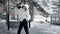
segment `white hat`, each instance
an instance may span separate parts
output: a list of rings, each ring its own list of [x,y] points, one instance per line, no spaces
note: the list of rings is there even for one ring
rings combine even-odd
[[[29,5],[27,4],[23,5],[28,9],[29,9]]]

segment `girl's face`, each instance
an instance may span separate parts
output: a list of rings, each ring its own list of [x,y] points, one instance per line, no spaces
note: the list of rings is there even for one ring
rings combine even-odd
[[[21,7],[25,10],[26,10],[28,9],[24,6]]]

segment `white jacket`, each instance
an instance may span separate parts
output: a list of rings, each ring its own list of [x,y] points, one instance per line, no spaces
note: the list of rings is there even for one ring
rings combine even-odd
[[[19,8],[21,9],[18,9],[16,13],[18,14],[18,21],[23,21],[23,19],[27,19],[25,20],[29,21],[31,17],[30,17],[28,8],[27,10],[22,9],[24,8]]]

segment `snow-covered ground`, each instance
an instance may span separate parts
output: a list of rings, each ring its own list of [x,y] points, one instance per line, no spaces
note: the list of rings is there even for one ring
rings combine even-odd
[[[36,22],[32,22],[31,24],[31,28],[29,28],[29,33],[32,34],[60,34],[60,26],[52,25],[48,23],[42,23]],[[7,26],[5,22],[0,22],[0,34],[16,34],[17,33],[17,29],[13,28],[10,28],[9,32],[7,29]],[[21,33],[24,34],[25,34],[25,33],[23,29]]]

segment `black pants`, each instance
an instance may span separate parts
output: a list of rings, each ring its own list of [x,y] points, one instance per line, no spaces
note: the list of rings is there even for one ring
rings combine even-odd
[[[22,23],[20,20],[19,28],[18,29],[17,34],[20,34],[23,27],[24,27],[24,29],[26,33],[27,34],[29,34],[28,25],[27,21],[26,20],[25,18]]]

